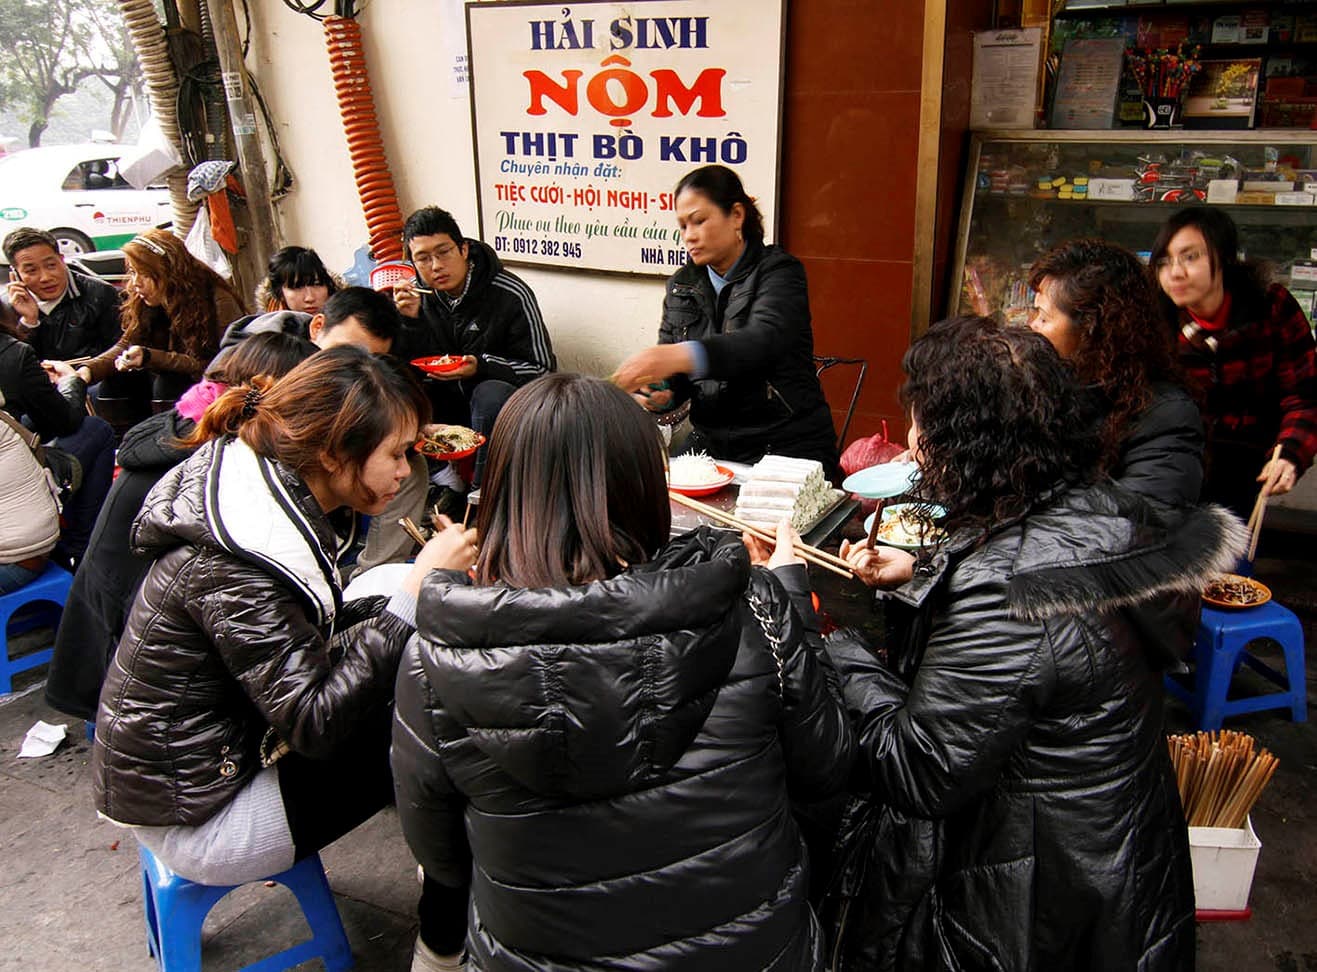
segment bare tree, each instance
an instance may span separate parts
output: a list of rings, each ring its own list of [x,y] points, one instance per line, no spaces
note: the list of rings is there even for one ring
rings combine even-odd
[[[128,113],[135,97],[143,93],[143,75],[127,27],[112,0],[94,0],[85,8],[105,46],[111,71],[97,74],[98,79],[109,89],[113,97],[110,126],[116,140],[122,139],[128,120]]]
[[[112,0],[0,0],[0,34],[7,42],[6,56],[0,62],[0,105],[21,107],[29,121],[28,146],[36,148],[49,124],[53,108],[60,98],[73,93],[84,80],[93,77],[102,78],[115,95],[117,121],[121,124],[124,104],[134,83],[140,83],[140,73]]]

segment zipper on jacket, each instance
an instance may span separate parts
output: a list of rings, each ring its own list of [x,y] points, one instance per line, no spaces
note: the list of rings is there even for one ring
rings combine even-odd
[[[229,745],[223,745],[220,751],[221,761],[219,769],[220,775],[226,778],[230,778],[236,775],[237,771],[237,765],[229,755],[230,749]]]

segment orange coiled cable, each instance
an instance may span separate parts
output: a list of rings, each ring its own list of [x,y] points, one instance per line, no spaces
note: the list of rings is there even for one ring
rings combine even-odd
[[[337,16],[325,17],[324,27],[332,74],[359,197],[367,225],[372,255],[378,261],[402,260],[404,255],[401,241],[403,222],[379,127],[358,24],[354,20]]]

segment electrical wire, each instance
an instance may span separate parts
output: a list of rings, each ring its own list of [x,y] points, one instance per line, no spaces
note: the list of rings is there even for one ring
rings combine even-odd
[[[320,8],[325,4],[326,0],[315,0],[315,2],[308,4],[300,2],[300,0],[283,0],[284,4],[290,9],[297,13],[308,16],[318,21],[324,21],[328,15],[319,13]]]

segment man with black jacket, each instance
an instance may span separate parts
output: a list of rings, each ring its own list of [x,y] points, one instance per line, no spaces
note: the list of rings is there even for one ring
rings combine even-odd
[[[8,234],[2,243],[5,258],[11,269],[5,299],[18,318],[13,334],[32,346],[39,360],[68,360],[101,353],[116,343],[121,335],[118,291],[106,282],[71,270],[66,266],[54,236],[44,231],[23,226]]]
[[[409,360],[421,356],[446,355],[462,357],[462,367],[426,382],[437,422],[467,425],[487,437],[503,404],[517,388],[557,368],[552,345],[533,292],[521,279],[504,268],[495,251],[481,241],[464,238],[452,214],[431,205],[411,214],[404,225],[403,242],[424,286],[432,292],[421,295],[413,284],[395,287],[393,296],[405,323],[394,353]],[[486,449],[478,451],[473,484],[478,486]]]

